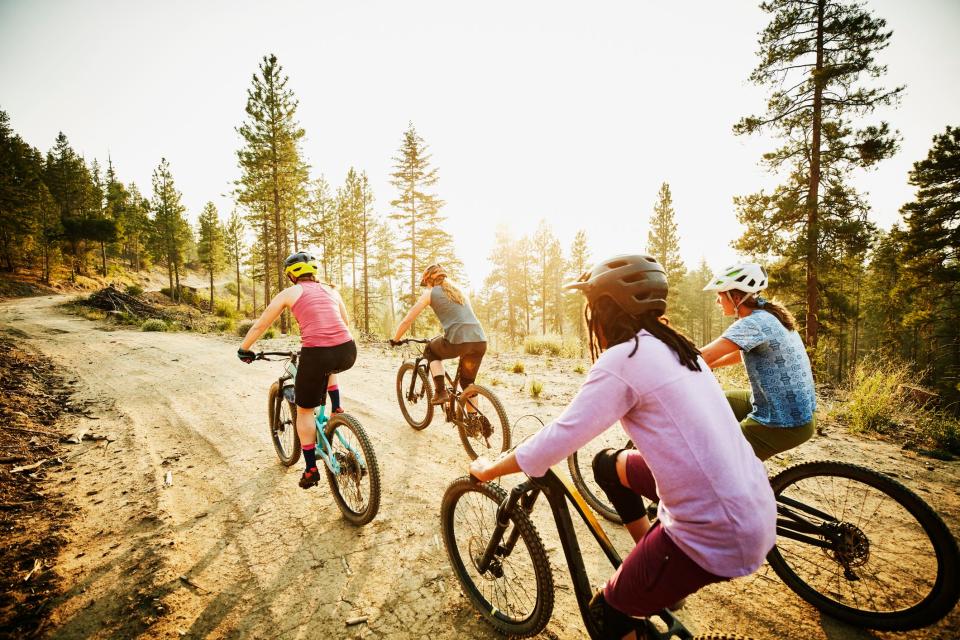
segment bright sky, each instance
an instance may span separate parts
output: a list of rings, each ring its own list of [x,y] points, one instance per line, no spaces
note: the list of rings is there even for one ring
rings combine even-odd
[[[149,194],[151,172],[165,155],[193,220],[207,200],[214,200],[224,217],[232,207],[229,192],[238,171],[235,155],[249,81],[264,53],[276,53],[300,102],[299,118],[308,135],[303,148],[314,172],[339,185],[351,165],[369,173],[379,214],[387,214],[394,192],[387,179],[407,121],[413,121],[432,151],[450,229],[474,287],[486,276],[496,225],[507,224],[516,235],[532,232],[541,218],[548,218],[567,249],[577,229],[586,227],[595,256],[644,249],[649,218],[661,181],[671,183],[685,262],[692,267],[703,255],[715,269],[735,257],[729,243],[740,234],[731,199],[772,183],[757,166],[772,140],[734,138],[730,129],[740,116],[763,111],[766,92],[745,82],[756,61],[757,35],[768,19],[755,2],[482,2],[192,2],[0,0],[0,108],[8,112],[15,130],[31,144],[47,151],[61,129],[86,160],[112,158],[122,178]],[[895,31],[892,43],[880,59],[890,66],[885,85],[908,85],[901,107],[881,115],[903,134],[902,151],[857,183],[870,193],[874,221],[888,228],[912,193],[905,179],[913,162],[926,156],[933,135],[960,121],[960,4],[954,0],[868,0],[867,5]]]

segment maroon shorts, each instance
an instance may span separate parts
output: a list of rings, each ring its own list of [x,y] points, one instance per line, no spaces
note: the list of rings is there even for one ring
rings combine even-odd
[[[648,616],[672,605],[706,585],[727,580],[704,569],[684,553],[674,542],[658,522],[644,535],[605,586],[604,595],[608,603],[617,610],[632,616]],[[629,451],[626,468],[627,479],[632,490],[650,500],[658,500],[654,478],[639,452]]]

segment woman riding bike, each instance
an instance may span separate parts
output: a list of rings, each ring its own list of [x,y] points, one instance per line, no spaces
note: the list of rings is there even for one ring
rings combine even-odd
[[[391,344],[397,344],[419,315],[428,305],[434,310],[444,330],[444,335],[431,340],[424,351],[435,386],[432,404],[443,404],[449,399],[444,379],[443,360],[459,357],[460,385],[463,390],[475,381],[486,349],[486,336],[467,299],[458,287],[450,281],[442,267],[438,263],[426,268],[419,284],[426,289],[397,327]],[[476,410],[468,406],[468,413]]]
[[[495,464],[479,457],[470,467],[471,474],[484,482],[518,470],[537,478],[619,420],[637,449],[601,451],[593,461],[594,475],[638,544],[590,604],[590,614],[607,638],[625,637],[634,626],[629,616],[646,616],[670,606],[706,585],[755,572],[774,544],[776,513],[774,497],[764,468],[742,437],[716,379],[689,339],[658,319],[666,311],[667,281],[663,268],[649,255],[623,255],[601,262],[568,287],[581,290],[587,297],[586,317],[594,363],[577,396],[559,417]],[[657,523],[650,529],[641,495],[659,502]]]
[[[349,330],[346,309],[338,291],[316,281],[317,266],[313,257],[304,251],[290,255],[285,261],[285,274],[294,286],[285,289],[276,295],[247,333],[238,351],[238,357],[249,364],[256,355],[249,349],[285,309],[291,310],[300,327],[301,349],[294,389],[297,408],[296,426],[302,448],[306,468],[299,482],[301,488],[307,489],[317,484],[321,476],[316,461],[316,441],[315,408],[325,404],[330,375],[350,369],[354,364],[358,352]]]
[[[754,263],[738,263],[716,274],[703,291],[717,291],[717,302],[725,315],[738,318],[721,336],[701,349],[702,356],[711,369],[741,363],[745,365],[752,390],[726,390],[725,394],[745,437],[761,461],[807,441],[814,433],[816,400],[810,362],[792,314],[779,303],[766,300],[758,294],[768,286],[768,275],[761,265]]]

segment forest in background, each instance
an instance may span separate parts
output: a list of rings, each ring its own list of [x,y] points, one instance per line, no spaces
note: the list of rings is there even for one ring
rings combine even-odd
[[[915,199],[901,206],[901,220],[888,231],[871,222],[869,202],[850,185],[852,175],[893,155],[899,143],[896,129],[872,117],[877,108],[897,104],[904,87],[883,87],[884,66],[875,59],[893,37],[883,20],[861,5],[835,0],[775,0],[761,5],[771,19],[759,38],[758,63],[748,78],[769,91],[762,113],[747,115],[733,126],[733,135],[765,134],[778,143],[759,160],[779,184],[774,188],[740,196],[733,202],[743,231],[734,246],[743,257],[763,262],[771,272],[771,294],[796,313],[820,381],[844,382],[869,360],[904,360],[951,404],[960,397],[960,128],[946,126],[904,179],[915,188]],[[276,56],[266,55],[251,79],[243,112],[238,104],[238,178],[233,187],[235,209],[224,213],[208,202],[191,225],[168,160],[160,158],[147,193],[128,181],[108,157],[105,162],[78,156],[62,132],[45,154],[19,137],[5,112],[0,111],[0,269],[35,269],[46,283],[56,267],[74,277],[121,268],[136,272],[157,264],[167,270],[171,299],[184,297],[179,278],[187,267],[205,271],[211,283],[207,309],[215,306],[214,281],[231,278],[235,309],[252,316],[284,285],[283,258],[301,248],[316,253],[324,280],[340,286],[356,327],[364,333],[385,336],[416,295],[419,275],[428,264],[440,261],[457,280],[464,280],[455,240],[446,230],[440,177],[427,145],[412,123],[401,133],[391,175],[392,193],[375,198],[363,167],[350,168],[340,183],[312,173],[300,146],[306,132],[297,117],[298,101]],[[568,247],[562,245],[546,217],[530,236],[516,237],[505,226],[497,229],[490,274],[483,283],[468,283],[474,307],[500,350],[543,336],[552,336],[569,352],[582,352],[582,300],[560,288],[591,265],[590,237],[581,230]],[[670,186],[664,182],[649,211],[650,231],[643,250],[655,255],[667,269],[671,285],[669,317],[699,345],[717,337],[725,325],[711,296],[700,291],[718,265],[683,264]],[[283,316],[279,329],[288,332],[290,319]]]

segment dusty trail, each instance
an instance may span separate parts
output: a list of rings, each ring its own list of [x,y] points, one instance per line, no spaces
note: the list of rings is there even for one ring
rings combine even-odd
[[[342,521],[325,483],[306,493],[298,488],[299,465],[288,470],[278,464],[266,428],[266,390],[278,373],[278,364],[243,365],[234,358],[236,340],[184,333],[148,333],[120,330],[61,313],[55,306],[65,298],[53,296],[0,303],[0,330],[29,342],[76,378],[75,395],[91,402],[91,413],[79,426],[118,437],[114,443],[78,444],[79,455],[51,476],[79,507],[57,570],[63,575],[67,594],[54,610],[55,638],[99,638],[116,637],[427,638],[498,637],[474,615],[451,572],[437,535],[440,498],[448,482],[466,472],[467,460],[453,427],[437,421],[422,433],[406,426],[395,403],[394,380],[401,355],[374,347],[362,347],[356,367],[342,376],[346,408],[361,420],[373,442],[380,463],[383,491],[380,514],[372,524],[358,529]],[[893,636],[852,629],[817,614],[764,569],[758,577],[712,587],[692,598],[681,616],[693,631],[719,630],[746,633],[758,638],[855,639]],[[882,443],[867,443],[864,455],[893,459],[929,489],[923,494],[957,531],[957,463],[904,460],[898,449]],[[542,638],[580,638],[584,636],[559,546],[544,508],[534,519],[552,557],[558,590],[555,615]],[[552,418],[575,389],[580,376],[544,371],[542,376],[557,393],[541,407],[516,391],[517,384],[491,357],[484,367],[507,381],[497,389],[512,420],[526,412]],[[812,443],[795,459],[840,455],[850,443],[838,435]],[[599,552],[581,535],[591,577],[598,583],[609,573]],[[950,637],[957,612],[936,628],[898,637]],[[612,527],[610,533],[623,553],[629,549],[628,536]],[[345,620],[355,615],[368,615],[368,623],[346,628]],[[165,473],[172,472],[173,486],[164,487]]]

